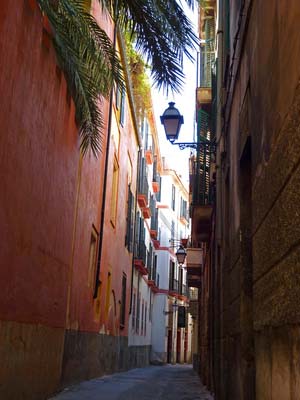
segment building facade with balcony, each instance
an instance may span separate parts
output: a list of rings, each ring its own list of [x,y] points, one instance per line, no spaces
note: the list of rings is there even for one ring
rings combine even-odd
[[[199,5],[199,26],[200,46],[197,61],[196,115],[197,139],[197,146],[189,161],[190,187],[189,202],[190,200],[191,234],[190,246],[187,250],[187,281],[191,296],[190,307],[194,325],[193,344],[193,366],[200,374],[206,385],[208,381],[208,375],[210,370],[209,339],[211,328],[210,323],[211,301],[210,285],[211,263],[211,254],[213,250],[212,239],[214,232],[215,209],[216,171],[216,133],[214,120],[216,111],[216,48],[215,33],[217,4],[215,0],[201,1]]]
[[[141,147],[139,153],[139,162],[136,193],[136,203],[133,209],[133,217],[135,221],[133,235],[133,265],[132,276],[131,299],[129,321],[129,345],[131,349],[135,349],[137,364],[141,366],[150,361],[151,341],[153,317],[153,306],[154,296],[159,284],[159,276],[156,269],[156,249],[158,241],[158,214],[157,203],[160,197],[160,179],[161,161],[156,127],[152,110],[149,110],[142,120],[140,125],[141,139]]]
[[[188,296],[186,282],[186,272],[182,265],[178,264],[175,254],[177,249],[182,241],[186,245],[189,236],[188,193],[179,176],[174,170],[168,169],[165,162],[161,172],[161,196],[158,205],[158,243],[156,247],[156,273],[159,278],[158,289],[154,295],[153,304],[152,343],[151,361],[155,363],[179,363],[190,362],[191,356],[191,318],[188,314]]]
[[[206,111],[210,117],[211,137],[216,139],[215,169],[215,188],[209,224],[202,224],[200,213],[192,214],[192,241],[199,238],[204,255],[199,312],[199,371],[204,382],[215,395],[216,399],[250,400],[277,399],[293,399],[299,395],[298,384],[300,373],[296,355],[299,341],[300,307],[296,299],[299,295],[299,164],[299,82],[300,74],[299,65],[290,61],[299,58],[299,37],[296,26],[299,22],[300,6],[298,2],[283,3],[271,0],[267,3],[254,0],[234,1],[200,1],[199,16],[199,27],[201,42],[199,72],[205,78],[199,79],[197,91],[197,112],[199,125],[199,111]],[[211,42],[215,47],[215,65],[210,65]],[[193,226],[195,216],[199,229]],[[282,18],[285,22],[285,29],[281,29]],[[207,83],[211,79],[211,88]]]

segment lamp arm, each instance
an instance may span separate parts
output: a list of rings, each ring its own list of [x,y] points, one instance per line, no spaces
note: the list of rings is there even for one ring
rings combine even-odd
[[[186,149],[187,148],[191,148],[197,150],[203,150],[207,148],[208,147],[213,152],[215,151],[216,145],[215,143],[212,143],[208,140],[204,142],[203,141],[199,143],[195,142],[171,142],[172,145],[178,145],[180,150]]]

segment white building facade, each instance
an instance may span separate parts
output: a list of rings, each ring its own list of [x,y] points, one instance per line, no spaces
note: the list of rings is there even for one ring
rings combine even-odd
[[[154,363],[191,363],[191,318],[188,313],[188,300],[186,280],[186,272],[184,266],[178,264],[176,257],[176,252],[181,243],[186,246],[189,236],[188,197],[188,192],[179,175],[173,170],[169,169],[164,166],[161,172],[161,196],[157,205],[158,211],[158,243],[156,247],[156,272],[159,277],[158,287],[153,299],[152,337],[151,360]]]

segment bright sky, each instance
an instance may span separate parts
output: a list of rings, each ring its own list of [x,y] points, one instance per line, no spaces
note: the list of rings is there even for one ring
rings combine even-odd
[[[188,184],[188,161],[191,149],[180,150],[178,146],[172,145],[166,140],[164,129],[160,121],[160,117],[168,106],[169,101],[174,101],[176,107],[184,118],[184,123],[181,128],[178,141],[181,142],[194,142],[195,112],[196,75],[196,52],[194,56],[195,60],[193,63],[186,59],[184,61],[184,73],[186,77],[184,89],[180,94],[175,94],[169,93],[168,97],[161,91],[159,92],[154,89],[152,94],[153,98],[154,111],[156,119],[156,123],[160,142],[161,155],[166,157],[167,163],[169,167],[177,171],[178,174],[182,176],[184,183]],[[193,13],[190,9],[186,9],[186,12],[191,21],[193,21],[195,28],[195,32],[197,32],[197,18],[198,12],[196,8]]]

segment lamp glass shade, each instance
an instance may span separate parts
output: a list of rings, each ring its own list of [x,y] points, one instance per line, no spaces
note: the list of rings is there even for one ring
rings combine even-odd
[[[160,117],[162,125],[164,126],[165,132],[167,138],[171,143],[173,142],[178,138],[180,129],[182,124],[184,123],[183,116],[179,113],[178,109],[174,107],[175,102],[170,102],[168,107],[164,112],[162,116]]]
[[[176,253],[176,257],[179,264],[184,264],[185,260],[187,254],[185,250],[182,246],[180,246]]]

